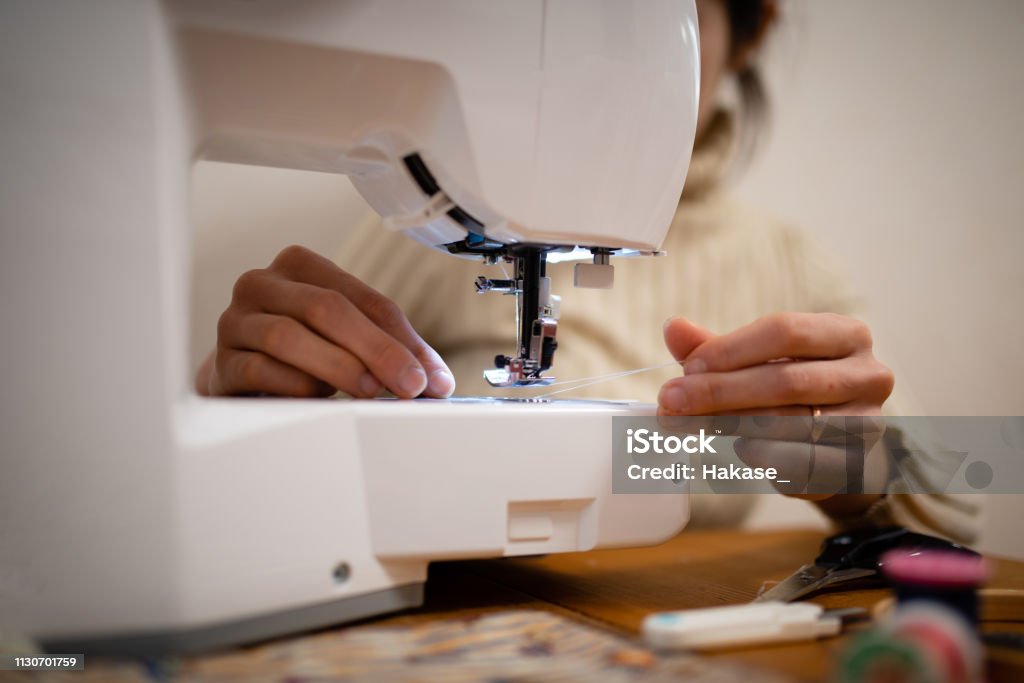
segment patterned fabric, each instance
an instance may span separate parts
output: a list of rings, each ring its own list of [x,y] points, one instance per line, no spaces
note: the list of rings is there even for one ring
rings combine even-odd
[[[534,683],[588,683],[596,680],[610,683],[690,681],[694,683],[743,683],[750,680],[779,683],[791,680],[781,675],[691,654],[657,654],[625,638],[595,629],[550,612],[535,610],[510,610],[463,618],[431,619],[408,625],[359,625],[279,640],[257,646],[194,657],[164,660],[147,665],[87,658],[86,671],[61,673],[0,673],[0,680],[11,683],[227,683],[488,683],[519,681]]]

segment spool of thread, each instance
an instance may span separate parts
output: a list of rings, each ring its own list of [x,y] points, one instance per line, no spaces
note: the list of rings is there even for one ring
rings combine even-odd
[[[989,566],[978,556],[946,551],[922,551],[894,550],[882,556],[879,564],[896,594],[897,606],[887,621],[852,644],[842,659],[839,679],[845,683],[866,683],[878,681],[910,683],[976,683],[982,680],[983,652],[976,630],[978,614],[978,588],[989,576]]]
[[[982,680],[983,662],[983,650],[975,632],[960,614],[939,602],[916,600],[904,607],[900,607],[886,624],[867,633],[855,641],[842,657],[839,680],[844,683],[978,683]]]
[[[962,616],[972,628],[978,623],[978,589],[990,576],[989,566],[982,557],[958,552],[931,550],[914,551],[897,549],[884,554],[879,563],[883,573],[893,588],[897,602],[901,606],[920,600],[939,602]]]
[[[841,659],[838,680],[842,683],[870,683],[895,681],[899,683],[935,683],[936,675],[930,671],[931,665],[919,648],[910,643],[893,638],[891,634],[881,629],[874,629],[860,636],[844,653]]]

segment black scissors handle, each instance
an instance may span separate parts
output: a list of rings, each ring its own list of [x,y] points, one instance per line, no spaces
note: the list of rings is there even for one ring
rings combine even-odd
[[[976,557],[978,553],[960,544],[940,538],[911,531],[902,527],[893,526],[838,534],[827,539],[823,543],[821,552],[815,560],[815,565],[832,570],[837,570],[854,568],[878,570],[881,564],[881,556],[887,551],[898,548],[909,550],[941,550],[965,553]]]

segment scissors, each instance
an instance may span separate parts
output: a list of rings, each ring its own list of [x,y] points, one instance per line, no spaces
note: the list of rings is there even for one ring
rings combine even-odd
[[[775,601],[790,602],[836,585],[857,580],[872,580],[880,583],[881,556],[888,551],[897,548],[910,551],[937,550],[960,552],[974,556],[978,553],[962,545],[940,538],[910,531],[903,527],[894,526],[833,535],[824,541],[820,553],[812,564],[805,564],[786,579],[760,594],[753,602]]]

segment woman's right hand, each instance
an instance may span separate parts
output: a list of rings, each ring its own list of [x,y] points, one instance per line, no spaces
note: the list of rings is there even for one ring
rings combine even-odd
[[[444,398],[454,391],[455,380],[443,360],[417,333],[397,305],[327,259],[301,246],[285,247],[267,269],[250,270],[237,279],[230,304],[218,320],[217,345],[196,375],[196,389],[202,396],[264,394],[300,397],[328,396],[339,390],[357,397],[375,397],[384,387],[403,399],[423,395]]]

